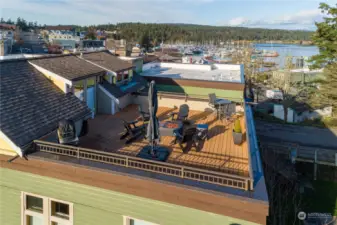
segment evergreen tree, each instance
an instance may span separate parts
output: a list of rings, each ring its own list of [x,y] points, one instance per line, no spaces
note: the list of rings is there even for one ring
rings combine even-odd
[[[337,3],[335,8],[326,4],[321,2],[320,9],[327,15],[322,23],[316,23],[317,29],[313,37],[313,41],[315,45],[319,47],[320,53],[317,55],[312,57],[311,61],[314,63],[312,68],[320,68],[325,65],[324,74],[324,78],[319,81],[320,86],[319,97],[321,103],[325,103],[333,106],[333,112],[336,116],[337,106]]]
[[[337,3],[335,8],[325,3],[321,3],[319,8],[323,11],[322,12],[328,14],[324,17],[324,21],[320,23],[316,23],[317,29],[312,38],[313,42],[319,48],[320,52],[318,55],[312,57],[311,61],[314,62],[313,68],[320,68],[324,65],[330,64],[336,62],[337,56]]]

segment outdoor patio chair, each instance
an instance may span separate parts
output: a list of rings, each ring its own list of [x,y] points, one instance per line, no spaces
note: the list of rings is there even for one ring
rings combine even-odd
[[[189,106],[186,104],[182,104],[184,105],[180,105],[179,110],[178,112],[174,112],[170,113],[171,119],[172,120],[178,120],[183,121],[187,120],[189,113]]]
[[[181,149],[184,149],[183,144],[186,143],[191,143],[193,148],[193,146],[197,148],[197,141],[196,137],[197,133],[197,127],[193,126],[191,127],[187,127],[179,129],[174,131],[175,139],[173,142],[173,144],[177,144],[178,143]]]
[[[224,114],[224,106],[231,103],[229,100],[224,99],[220,99],[216,97],[215,93],[211,93],[210,95],[209,93],[209,106],[216,112],[217,116],[218,119],[222,119],[221,118]]]
[[[79,144],[79,140],[76,134],[76,130],[74,121],[72,120],[63,120],[59,121],[57,132],[57,137],[58,143],[66,145],[72,145],[76,146]]]
[[[120,140],[127,139],[126,142],[126,144],[128,144],[137,139],[142,135],[145,134],[145,125],[137,126],[136,127],[137,120],[129,122],[123,120],[123,124],[125,129],[123,133],[121,134],[120,139]]]
[[[147,124],[150,119],[150,115],[149,112],[147,112],[143,111],[140,105],[138,107],[138,111],[140,115],[138,119],[139,120],[143,122],[143,124]]]

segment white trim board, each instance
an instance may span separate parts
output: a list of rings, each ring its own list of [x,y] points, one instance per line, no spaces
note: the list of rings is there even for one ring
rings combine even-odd
[[[14,150],[21,158],[23,156],[22,149],[20,148],[11,141],[0,129],[0,138],[4,139]]]

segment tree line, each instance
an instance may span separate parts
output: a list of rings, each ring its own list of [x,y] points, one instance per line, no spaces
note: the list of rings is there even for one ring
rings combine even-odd
[[[186,43],[191,42],[201,44],[214,44],[216,45],[224,41],[233,40],[243,40],[266,41],[274,40],[291,41],[307,41],[311,39],[312,32],[296,30],[288,30],[270,29],[256,28],[234,27],[227,27],[183,24],[168,24],[134,23],[120,23],[116,24],[105,24],[94,26],[98,29],[116,31],[115,38],[123,38],[129,41],[143,42],[141,40],[150,40],[155,45],[162,42],[169,43]]]
[[[29,21],[29,22],[24,19],[20,17],[18,17],[16,21],[14,21],[9,18],[8,20],[4,20],[3,18],[0,18],[0,24],[9,24],[18,26],[24,31],[28,31],[32,29],[38,28],[42,28],[47,25],[43,25],[37,23],[39,22],[35,21]]]
[[[118,23],[116,24],[103,24],[91,26],[74,26],[77,31],[87,31],[91,28],[109,31],[115,31],[112,36],[117,39],[125,39],[129,41],[139,42],[147,40],[156,45],[161,42],[170,43],[186,43],[191,42],[201,44],[218,44],[223,41],[234,40],[244,40],[265,41],[276,40],[289,41],[302,40],[306,41],[311,39],[312,32],[296,30],[285,30],[273,29],[255,28],[235,27],[213,26],[186,24],[166,24],[144,23]],[[20,27],[24,31],[28,31],[35,28],[42,28],[46,26],[39,24],[35,21],[27,21],[23,18],[18,17],[16,21],[1,19],[0,23],[14,24]]]

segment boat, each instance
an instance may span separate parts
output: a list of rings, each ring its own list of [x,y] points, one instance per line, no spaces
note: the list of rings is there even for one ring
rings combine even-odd
[[[278,57],[279,56],[278,52],[274,51],[264,51],[262,54],[263,57]]]
[[[192,51],[194,55],[198,55],[202,54],[202,51],[198,49],[194,49],[196,50],[192,50]]]
[[[254,49],[252,53],[253,54],[262,54],[264,52],[262,50]]]
[[[185,50],[184,55],[193,55],[193,52],[191,51],[186,51]]]
[[[276,63],[271,61],[264,61],[263,64],[264,67],[271,67],[276,66]]]

